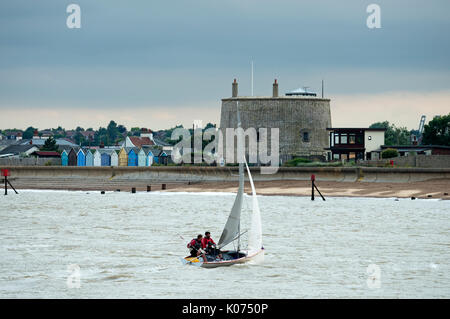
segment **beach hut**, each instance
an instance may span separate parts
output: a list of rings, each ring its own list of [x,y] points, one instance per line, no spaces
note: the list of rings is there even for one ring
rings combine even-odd
[[[81,167],[86,166],[86,156],[83,150],[81,148],[77,153],[77,166]]]
[[[86,166],[94,166],[93,159],[94,161],[94,158],[92,152],[89,150],[87,150],[86,153]]]
[[[106,151],[103,151],[101,154],[101,166],[111,166],[111,157],[110,152]]]
[[[111,161],[110,165],[113,166],[119,166],[119,160],[118,153],[116,151],[112,151],[111,154]]]
[[[136,149],[135,148],[131,148],[128,152],[128,166],[138,166],[138,153]]]
[[[77,164],[77,156],[76,151],[72,148],[68,154],[68,166],[76,166]]]
[[[154,160],[154,156],[152,150],[148,150],[148,151],[146,155],[146,166],[152,166]]]
[[[64,150],[61,154],[61,165],[64,166],[68,166],[68,154],[66,150]]]
[[[143,166],[147,166],[146,163],[146,159],[147,155],[145,150],[142,148],[141,148],[138,154],[138,166],[143,167]]]
[[[146,166],[152,166],[155,161],[155,159],[160,152],[160,150],[156,149],[149,149],[147,150],[146,159]]]
[[[102,166],[101,163],[101,154],[99,150],[98,149],[94,152],[93,157],[93,166]]]
[[[157,163],[161,164],[162,165],[167,165],[168,163],[168,158],[167,151],[161,151],[159,155],[157,157]]]
[[[121,148],[119,152],[118,159],[118,166],[127,166],[128,164],[128,156],[127,152],[125,148]]]

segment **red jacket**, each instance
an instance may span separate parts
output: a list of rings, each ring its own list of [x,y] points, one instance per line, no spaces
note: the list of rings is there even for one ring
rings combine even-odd
[[[202,242],[202,249],[205,249],[208,245],[209,241],[210,242],[215,245],[216,245],[216,244],[211,237],[209,238],[203,237]]]
[[[196,245],[199,245],[200,247],[200,242],[199,244],[195,238],[191,240],[187,245],[188,248],[196,248]],[[201,246],[203,242],[203,241],[202,239]]]

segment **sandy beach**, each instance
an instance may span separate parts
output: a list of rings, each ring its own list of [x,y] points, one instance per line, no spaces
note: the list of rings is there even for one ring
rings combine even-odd
[[[383,198],[392,197],[407,198],[411,197],[422,198],[430,198],[450,199],[450,180],[446,179],[438,179],[420,182],[398,183],[378,183],[356,182],[316,182],[317,187],[325,197],[329,196],[338,197],[374,197]],[[265,181],[263,182],[255,182],[255,186],[257,194],[264,195],[302,196],[311,196],[311,181]],[[184,184],[178,184],[168,185],[167,191],[202,192],[236,192],[237,187],[236,183],[226,182],[221,183],[197,183],[188,185]],[[247,181],[245,184],[245,193],[251,193],[250,185]],[[320,199],[319,194],[315,191],[316,197]]]

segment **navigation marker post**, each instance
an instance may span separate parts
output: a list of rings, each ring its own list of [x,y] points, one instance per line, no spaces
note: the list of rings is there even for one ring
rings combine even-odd
[[[315,184],[315,176],[313,173],[311,176],[312,187],[311,200],[314,201],[314,189],[316,189],[320,195],[324,202],[325,200],[325,198],[324,197],[319,190]]]
[[[8,185],[8,183],[17,195],[19,193],[16,190],[8,180],[8,176],[10,176],[10,172],[9,169],[1,169],[1,176],[5,177],[4,178],[4,182],[5,194],[3,195],[7,195],[7,191]]]

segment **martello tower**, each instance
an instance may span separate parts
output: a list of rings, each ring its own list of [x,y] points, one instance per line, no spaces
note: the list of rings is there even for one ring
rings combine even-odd
[[[243,130],[253,127],[258,131],[259,128],[267,128],[270,133],[270,128],[279,128],[279,144],[280,160],[285,161],[297,157],[324,159],[326,154],[324,149],[328,147],[329,137],[326,129],[331,127],[330,99],[320,98],[305,89],[301,89],[289,92],[284,96],[279,96],[279,87],[276,79],[273,84],[272,96],[268,97],[238,96],[238,84],[236,78],[232,84],[232,97],[222,99],[220,127],[225,137],[225,128],[237,128],[236,107],[238,100]]]

